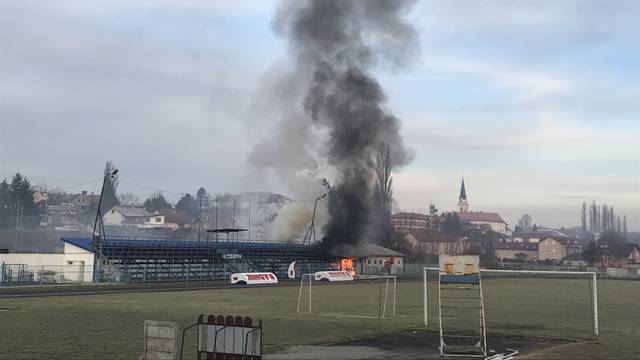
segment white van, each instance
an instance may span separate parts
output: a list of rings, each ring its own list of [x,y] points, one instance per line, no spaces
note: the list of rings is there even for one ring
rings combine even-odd
[[[232,274],[230,278],[230,282],[233,286],[235,284],[239,285],[266,284],[278,284],[278,279],[275,274],[268,272],[264,272],[262,273],[236,273]]]

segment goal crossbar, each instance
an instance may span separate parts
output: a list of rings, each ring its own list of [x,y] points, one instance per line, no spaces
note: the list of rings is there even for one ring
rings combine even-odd
[[[597,284],[597,272],[565,271],[554,271],[532,270],[514,270],[492,269],[480,269],[480,273],[509,273],[513,274],[564,275],[580,275],[589,278],[591,289],[592,324],[593,332],[595,336],[599,335],[598,307]],[[427,271],[440,271],[439,267],[423,267],[423,303],[424,323],[426,327],[428,323],[427,294]]]
[[[392,313],[391,318],[395,318],[396,314],[397,281],[397,277],[392,275],[364,275],[355,277],[356,281],[350,281],[349,283],[357,282],[357,280],[385,280],[384,285],[384,295],[383,297],[382,284],[380,290],[378,316],[341,314],[323,313],[314,313],[315,315],[326,316],[344,317],[370,319],[387,319],[387,308],[390,290],[392,293]],[[308,295],[309,299],[308,310],[308,314],[312,314],[312,286],[315,279],[315,273],[309,273],[307,274],[301,274],[298,300],[296,313],[301,313],[301,307],[304,283],[307,283],[309,287],[309,291]],[[394,286],[390,289],[390,283]],[[340,283],[347,285],[344,281]],[[308,277],[308,282],[304,279]]]

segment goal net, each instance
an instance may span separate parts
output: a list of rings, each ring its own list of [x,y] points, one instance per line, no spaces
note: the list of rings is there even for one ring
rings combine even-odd
[[[334,282],[317,280],[313,274],[302,274],[300,282],[296,313],[301,314],[310,314],[320,316],[327,316],[378,319],[388,319],[396,317],[396,306],[397,284],[395,276],[385,275],[372,275],[354,276],[352,281],[339,281]]]
[[[481,282],[487,332],[521,336],[574,338],[579,339],[588,338],[592,335],[598,335],[598,312],[597,281],[596,272],[513,270],[502,270],[480,269]],[[441,320],[439,316],[439,268],[424,267],[423,272],[423,309],[425,325],[438,327]]]

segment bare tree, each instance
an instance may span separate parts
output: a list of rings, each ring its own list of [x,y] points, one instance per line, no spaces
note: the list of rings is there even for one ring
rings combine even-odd
[[[373,214],[378,218],[374,220],[379,223],[382,242],[383,245],[387,245],[391,242],[392,228],[391,224],[392,198],[393,194],[392,189],[393,177],[391,176],[392,164],[390,149],[386,144],[379,149],[376,161],[376,177],[375,192],[376,210]]]
[[[118,199],[121,205],[127,207],[134,206],[138,204],[139,204],[139,197],[133,193],[132,192],[128,192],[126,193],[122,193],[118,195]]]
[[[532,225],[533,221],[531,216],[528,214],[524,214],[518,221],[518,225],[521,230],[522,228],[522,231],[529,231],[532,229]]]

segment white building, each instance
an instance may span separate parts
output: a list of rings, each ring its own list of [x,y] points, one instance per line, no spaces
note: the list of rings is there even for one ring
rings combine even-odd
[[[18,269],[22,269],[22,273],[32,278],[32,282],[42,283],[92,282],[95,256],[88,245],[88,241],[83,239],[87,244],[79,244],[69,240],[64,240],[64,253],[60,254],[34,253],[16,253],[0,254],[0,264],[2,264],[3,268],[8,269],[15,274]],[[3,276],[9,275],[3,272]]]
[[[134,225],[143,224],[147,221],[150,221],[150,217],[154,214],[146,211],[143,207],[127,207],[115,206],[106,212],[103,216],[103,221],[105,225]]]
[[[115,206],[104,214],[103,219],[104,225],[118,225],[122,226],[127,225],[134,225],[139,228],[168,228],[174,230],[180,227],[178,224],[173,222],[167,222],[167,218],[166,214],[157,211],[153,213],[148,212],[142,207],[125,207]]]
[[[482,212],[458,212],[457,214],[461,221],[461,222],[473,225],[480,228],[487,228],[495,232],[503,234],[508,234],[509,231],[507,227],[507,224],[501,217],[498,213]]]

